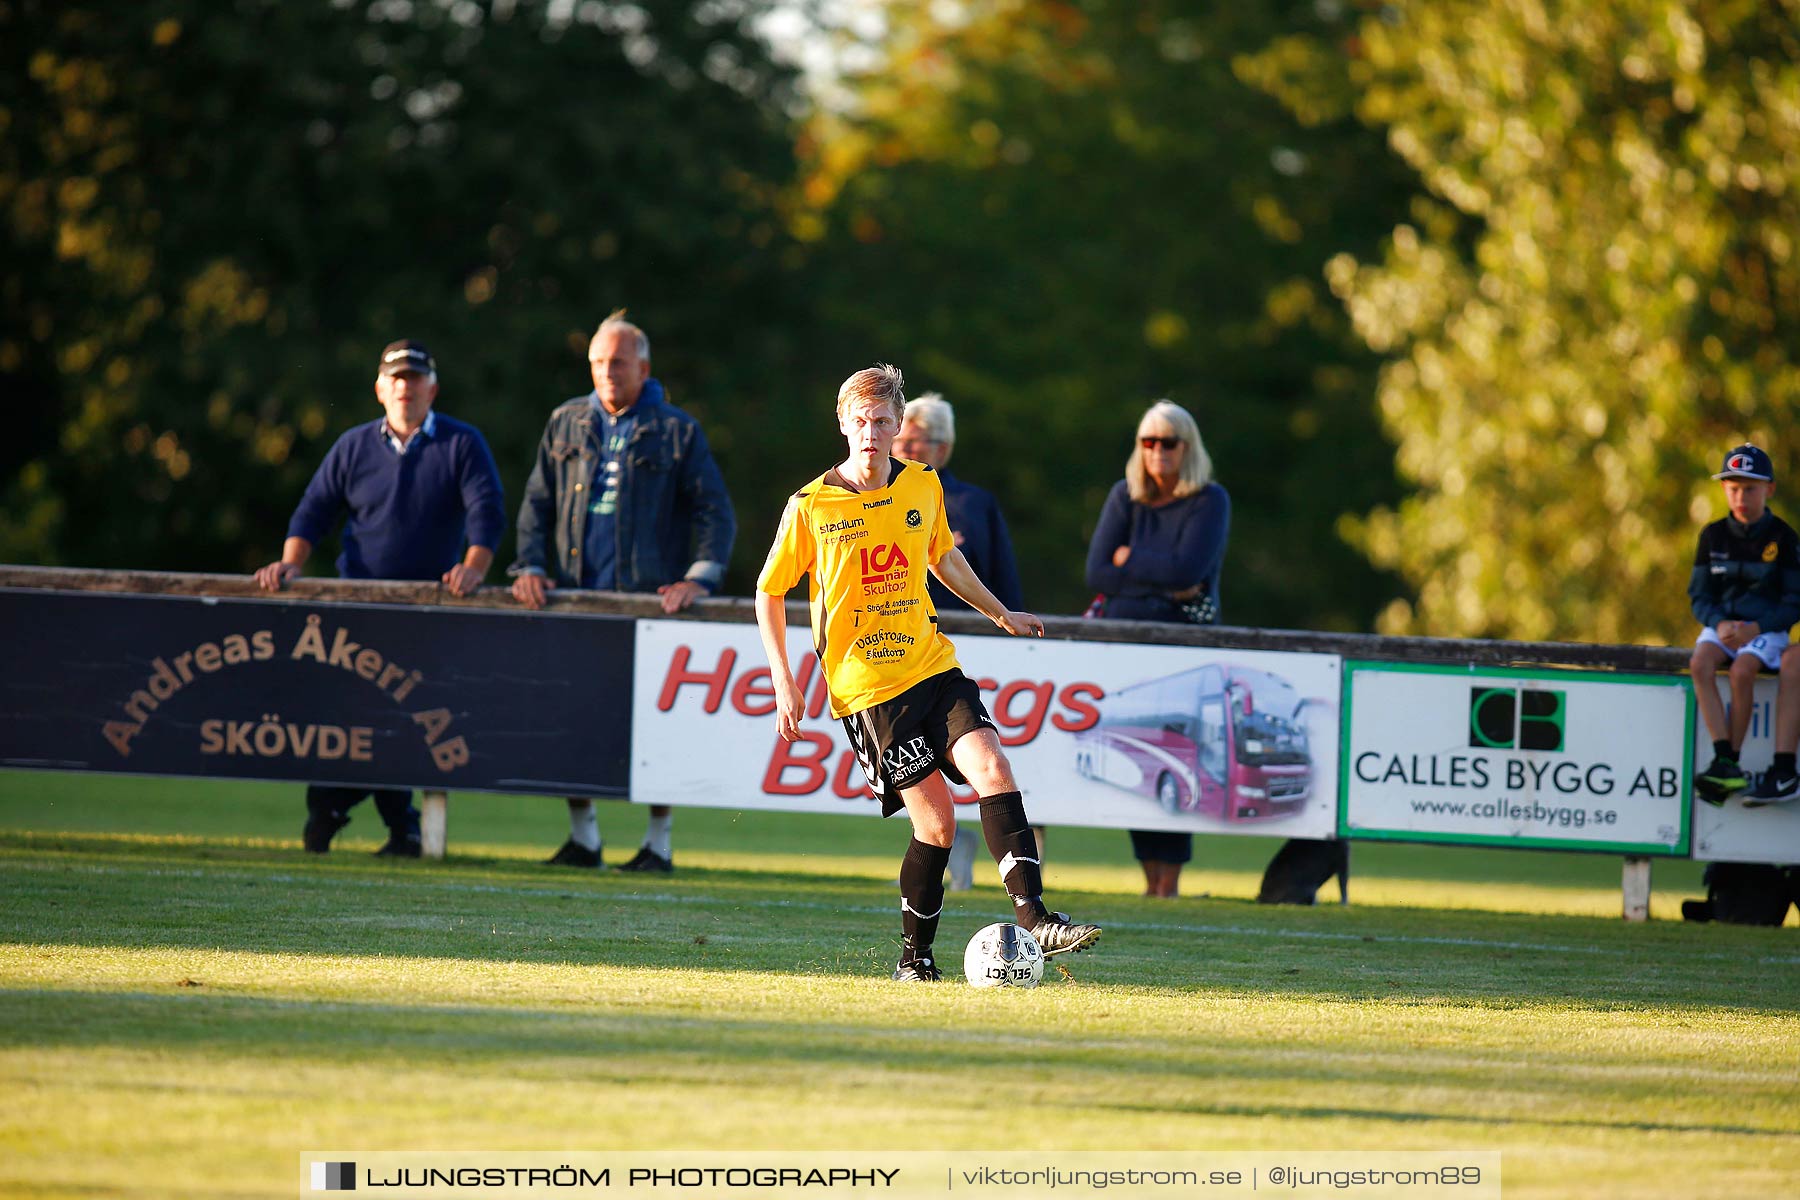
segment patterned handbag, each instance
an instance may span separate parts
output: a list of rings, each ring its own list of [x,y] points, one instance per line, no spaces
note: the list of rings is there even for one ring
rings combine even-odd
[[[1218,623],[1218,608],[1216,598],[1208,588],[1196,596],[1179,604],[1181,613],[1187,622],[1198,625],[1210,625]]]

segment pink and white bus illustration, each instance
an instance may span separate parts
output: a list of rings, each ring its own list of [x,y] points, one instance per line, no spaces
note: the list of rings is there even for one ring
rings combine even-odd
[[[1169,813],[1195,813],[1231,822],[1285,818],[1301,810],[1312,795],[1314,772],[1302,710],[1304,702],[1288,681],[1265,672],[1227,665],[1210,665],[1121,689],[1102,700],[1100,721],[1077,736],[1076,765],[1078,773],[1155,799]]]

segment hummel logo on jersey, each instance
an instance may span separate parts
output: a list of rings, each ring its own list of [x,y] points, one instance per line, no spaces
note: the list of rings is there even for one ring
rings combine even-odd
[[[881,508],[893,504],[893,497],[889,496],[876,501],[871,502],[865,501],[862,506],[866,510]]]

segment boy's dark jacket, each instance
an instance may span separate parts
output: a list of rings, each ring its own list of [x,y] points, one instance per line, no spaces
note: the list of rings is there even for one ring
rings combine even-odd
[[[1800,538],[1788,524],[1772,512],[1767,512],[1748,527],[1729,516],[1707,525],[1700,533],[1688,590],[1693,613],[1703,627],[1712,628],[1724,620],[1755,621],[1765,633],[1786,633],[1800,618]]]

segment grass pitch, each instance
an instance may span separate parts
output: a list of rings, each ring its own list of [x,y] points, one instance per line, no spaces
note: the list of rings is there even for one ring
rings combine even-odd
[[[538,1150],[840,1148],[1340,1150],[1499,1149],[1508,1197],[1791,1195],[1800,1170],[1800,951],[1794,931],[1679,925],[1676,905],[1700,890],[1694,864],[1657,864],[1656,917],[1644,927],[1618,921],[1618,859],[1359,844],[1350,907],[1264,908],[1249,902],[1272,841],[1203,839],[1178,902],[1145,901],[1122,833],[1052,830],[1047,870],[1054,903],[1108,927],[1100,946],[1030,993],[887,983],[898,933],[892,880],[906,833],[893,822],[686,810],[677,815],[674,877],[579,873],[537,865],[567,830],[559,801],[475,796],[452,798],[451,858],[439,864],[372,860],[380,825],[367,804],[327,858],[299,852],[300,788],[0,772],[0,1193],[47,1196],[292,1195],[296,1153],[311,1148]],[[1009,914],[991,873],[971,893],[949,895],[940,946],[947,960],[978,927]],[[612,804],[600,811],[615,862],[635,847],[642,811]]]

